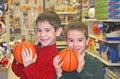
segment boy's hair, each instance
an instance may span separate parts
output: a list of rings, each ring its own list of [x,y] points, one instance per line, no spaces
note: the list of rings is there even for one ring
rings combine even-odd
[[[56,31],[61,25],[61,21],[58,14],[56,12],[50,11],[45,11],[41,13],[40,13],[37,18],[36,21],[36,27],[39,22],[44,22],[45,21],[49,22],[49,24],[53,26],[55,29]]]
[[[70,30],[77,30],[83,32],[87,40],[88,38],[88,32],[87,25],[84,25],[86,24],[78,20],[73,20],[75,21],[71,21],[65,28],[65,38],[67,38],[67,32]]]

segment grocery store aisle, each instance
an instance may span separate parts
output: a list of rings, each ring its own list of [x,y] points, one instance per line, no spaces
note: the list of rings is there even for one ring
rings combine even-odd
[[[21,79],[15,75],[12,71],[11,66],[11,64],[10,65],[10,66],[8,70],[8,79]],[[13,55],[11,55],[10,62],[11,63],[12,63],[13,59]]]

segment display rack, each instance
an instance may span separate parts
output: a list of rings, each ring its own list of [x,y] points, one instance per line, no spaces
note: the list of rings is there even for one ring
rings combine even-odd
[[[120,23],[120,21],[118,20],[103,20],[91,19],[86,20],[88,21],[88,24],[89,28],[88,26],[89,36],[92,38],[97,39],[107,43],[120,43],[120,40],[116,41],[113,40],[113,41],[106,40],[106,35],[102,36],[103,35],[95,35],[93,32],[93,28],[92,27],[94,22],[99,23],[97,22],[102,22],[100,23],[105,22],[109,22],[116,23]],[[106,32],[106,34],[107,34],[107,33]]]
[[[4,63],[0,63],[0,73],[0,78],[5,79],[9,78],[8,77],[8,71],[10,67],[11,63],[9,60],[11,59],[11,55],[9,43],[10,41],[10,33],[9,20],[8,12],[5,12],[5,19],[6,17],[5,21],[6,25],[5,26],[5,30],[4,28],[5,32],[0,35],[0,37],[1,41],[5,41],[7,46],[7,49],[5,53],[4,51],[4,53],[0,51],[0,62],[2,61],[2,59],[6,57],[8,61],[7,65],[5,66],[3,65]],[[1,53],[2,53],[2,54],[1,55]]]
[[[90,50],[86,50],[87,54],[88,54],[99,59],[101,62],[108,66],[120,66],[120,63],[112,63],[109,61],[108,61],[101,57],[97,54],[96,53],[98,52],[90,52]]]
[[[95,51],[91,50],[92,46],[92,44],[86,51],[86,53],[92,56],[97,58],[104,64],[105,68],[105,73],[106,71],[105,75],[105,79],[109,79],[110,76],[110,79],[112,78],[113,79],[120,78],[120,77],[117,77],[120,75],[116,74],[120,72],[120,71],[115,72],[109,69],[111,68],[109,67],[112,67],[112,69],[115,69],[120,66],[120,60],[117,61],[119,62],[113,63],[112,64],[111,60],[109,60],[101,56],[99,51],[93,50]],[[94,35],[93,28],[93,24],[96,23],[100,23],[98,22],[102,23],[106,22],[104,23],[111,23],[109,22],[114,23],[120,23],[120,21],[118,20],[103,20],[91,19],[87,19],[88,25],[88,29],[89,37],[94,40],[100,40],[98,41],[103,42],[107,44],[113,45],[117,47],[117,49],[119,49],[120,41],[120,40],[115,41],[117,40],[114,41],[113,39],[112,41],[106,40],[106,34],[108,33],[101,34],[101,33],[97,35],[95,33]],[[112,76],[114,73],[115,77]],[[113,73],[111,75],[110,71]],[[119,50],[117,53],[119,54]]]
[[[56,12],[61,16],[62,16],[66,17],[64,18],[64,22],[62,22],[63,27],[64,26],[67,25],[70,20],[76,19],[80,18],[80,11],[81,13],[80,9],[79,11],[75,11],[75,10],[79,10],[78,9],[78,8],[73,9],[73,7],[70,8],[74,11],[72,11],[67,10],[65,11],[55,10],[56,7],[60,8],[63,6],[59,7],[54,4],[57,3],[56,0],[48,1],[50,0],[37,0],[37,3],[34,2],[34,0],[26,2],[27,1],[21,0],[21,1],[19,0],[14,2],[15,5],[11,4],[13,5],[9,5],[14,7],[12,9],[13,12],[11,12],[11,16],[13,17],[13,21],[11,23],[10,21],[11,32],[10,30],[11,34],[10,35],[11,39],[16,40],[20,40],[21,38],[21,40],[25,38],[26,40],[34,43],[35,41],[36,43],[36,38],[34,34],[35,34],[34,31],[35,21],[34,23],[36,16],[37,18],[37,16],[39,12],[35,9],[39,7],[37,6],[41,6],[38,8],[40,8],[40,12],[44,11],[45,10],[52,10]],[[58,38],[59,40],[58,41],[63,41],[62,35],[61,37],[60,35],[60,39]],[[73,4],[79,6],[80,6],[80,4],[76,2],[76,3]],[[65,5],[64,9],[67,5],[67,9],[69,4],[65,4]],[[13,27],[15,27],[14,32],[12,32]],[[65,2],[63,1],[59,0],[61,1],[60,2]],[[15,4],[20,4],[18,5]],[[63,4],[64,7],[64,3]]]
[[[57,47],[59,50],[60,50],[67,47],[67,45],[66,41],[56,41]]]
[[[58,12],[56,13],[60,16],[62,23],[62,25],[66,25],[70,22],[69,21],[73,20],[80,19],[80,15],[81,11],[77,11],[79,12]],[[61,17],[62,17],[62,18],[61,19]],[[63,17],[64,17],[64,18],[63,19]]]

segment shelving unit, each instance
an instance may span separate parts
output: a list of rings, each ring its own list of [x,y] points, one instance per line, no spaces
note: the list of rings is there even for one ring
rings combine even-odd
[[[89,36],[92,38],[97,39],[104,42],[109,43],[120,43],[120,40],[116,41],[112,41],[106,40],[106,38],[107,37],[103,36],[98,35],[98,36],[93,33],[92,28],[94,22],[98,23],[99,22],[113,22],[114,23],[115,22],[120,23],[120,21],[118,20],[103,20],[91,19],[86,20],[88,21],[88,27],[89,25],[88,30],[89,28],[88,32],[89,30]]]
[[[7,24],[5,25],[1,22],[0,21],[1,26],[0,39],[1,40],[3,40],[7,42],[8,45],[9,43],[9,28]],[[9,16],[5,15],[6,20],[5,23],[7,23],[8,17]],[[8,24],[9,24],[9,23],[8,22]],[[3,25],[2,26],[2,24],[3,24]],[[3,26],[4,26],[4,27],[3,28]],[[1,41],[0,40],[0,42],[1,42]]]
[[[10,14],[9,12],[10,19],[10,31],[11,29],[10,34],[11,41],[12,40],[16,40],[14,41],[19,40],[20,40],[24,39],[28,41],[34,42],[34,39],[31,38],[34,38],[35,34],[34,36],[34,30],[35,22],[34,22],[38,14],[43,11],[43,0],[30,0],[32,1],[26,0],[16,0],[18,1],[14,1],[12,2],[11,0],[11,3],[9,3]],[[38,2],[35,2],[36,1]]]
[[[88,4],[89,0],[82,0],[82,18],[88,17],[89,4],[89,2]]]
[[[65,41],[56,41],[57,47],[59,50],[60,50],[67,47],[67,45]]]
[[[5,21],[6,24],[4,30],[5,32],[0,34],[0,42],[1,42],[5,41],[8,47],[6,54],[7,54],[11,53],[9,52],[10,48],[9,49],[10,36],[10,31],[8,19],[9,19],[8,13],[6,11],[5,16],[6,20]],[[0,51],[0,53],[1,53],[1,52]],[[8,54],[8,56],[9,56],[9,55]]]
[[[93,24],[96,23],[100,23],[98,22],[103,23],[111,23],[109,22],[116,23],[120,23],[120,21],[118,20],[101,20],[93,19],[89,19],[87,20],[88,24],[88,29],[89,37],[94,40],[100,40],[98,41],[103,42],[107,44],[114,45],[118,45],[119,47],[120,41],[120,40],[115,41],[117,40],[113,41],[115,40],[110,41],[106,39],[106,34],[108,33],[104,33],[104,35],[98,34],[99,35],[94,34],[93,29]],[[99,52],[99,51],[94,50],[94,51],[90,49],[90,46],[86,51],[86,53],[92,56],[97,58],[105,65],[105,69],[106,73],[105,74],[106,78],[104,79],[110,79],[108,78],[109,76],[110,78],[111,79],[112,77],[112,79],[116,79],[117,76],[117,79],[119,75],[116,74],[117,73],[113,71],[108,68],[112,67],[114,70],[115,68],[120,66],[120,62],[119,59],[117,63],[112,63],[110,59],[107,59],[101,56]],[[116,76],[114,78],[110,72],[109,74],[110,71]],[[117,52],[118,54],[120,53],[118,52]],[[119,73],[120,72],[119,70],[119,72],[116,72]],[[117,49],[119,49],[118,47]],[[109,69],[109,72],[108,70]]]
[[[6,19],[5,20],[6,25],[5,26],[4,31],[6,32],[2,33],[1,32],[0,38],[0,42],[1,42],[5,41],[8,49],[7,49],[5,53],[5,50],[3,54],[3,51],[0,51],[0,61],[5,57],[9,58],[8,59],[8,64],[5,66],[4,67],[1,63],[0,66],[0,78],[5,79],[9,78],[8,77],[8,71],[10,67],[11,63],[9,60],[11,59],[11,55],[9,43],[10,41],[10,33],[9,20],[8,12],[4,12],[6,13],[4,14]],[[2,53],[2,54],[1,55],[1,53]]]
[[[99,37],[93,34],[89,34],[89,37],[100,40],[101,41],[108,43],[114,43],[112,44],[119,43],[120,43],[120,41],[108,41],[104,38],[103,37]]]
[[[108,61],[105,59],[96,54],[96,52],[90,52],[90,50],[86,50],[86,53],[92,56],[97,58],[103,63],[108,66],[120,66],[120,63],[112,63],[109,61]]]
[[[101,53],[100,53],[98,48],[99,47],[98,44],[100,44],[102,42],[108,45],[110,45],[110,46],[116,46],[114,48],[116,48],[117,50],[119,50],[119,46],[120,46],[120,40],[119,39],[120,39],[120,37],[119,34],[115,34],[116,33],[112,34],[113,35],[114,35],[112,38],[114,38],[114,39],[111,40],[111,39],[108,39],[108,38],[111,38],[111,35],[110,34],[111,34],[111,32],[108,33],[108,32],[107,33],[104,32],[104,33],[101,33],[101,34],[95,34],[95,31],[97,32],[99,30],[97,29],[93,31],[93,29],[95,29],[95,28],[93,28],[93,24],[96,23],[98,24],[98,23],[110,23],[111,22],[111,25],[113,25],[112,23],[120,23],[120,20],[116,18],[114,19],[113,18],[109,18],[108,15],[105,15],[105,14],[112,14],[112,12],[115,12],[115,11],[112,11],[113,9],[116,10],[116,13],[118,9],[117,9],[117,7],[114,6],[114,5],[118,6],[116,5],[118,3],[118,0],[117,1],[116,0],[99,0],[99,1],[96,1],[96,0],[85,0],[86,1],[89,3],[85,5],[83,5],[84,8],[84,6],[86,7],[89,9],[93,6],[95,7],[95,12],[96,14],[92,14],[95,15],[95,18],[92,18],[92,19],[87,19],[87,23],[88,23],[88,33],[89,33],[89,36],[91,40],[90,41],[92,40],[92,41],[94,41],[94,42],[92,42],[93,43],[93,45],[90,45],[88,49],[86,49],[86,53],[94,57],[98,58],[103,64],[105,66],[105,79],[119,79],[120,78],[120,74],[119,74],[120,73],[120,70],[117,71],[113,71],[115,69],[120,66],[120,60],[118,59],[118,62],[112,63],[111,60],[108,59],[107,58],[104,58],[107,57],[105,53],[102,56]],[[113,15],[111,17],[118,16],[116,14],[113,13]],[[119,51],[116,52],[118,53],[119,57],[120,58],[120,52]],[[115,3],[110,5],[110,3],[109,3],[111,1],[111,2],[114,2]],[[110,10],[108,11],[108,7],[110,9],[111,6],[112,10]],[[101,32],[100,25],[99,25],[100,32]],[[114,37],[118,36],[118,38],[116,39]],[[109,55],[108,58],[110,58]],[[110,69],[113,68],[113,70]],[[84,2],[84,0],[82,0]],[[103,4],[102,6],[101,4]],[[105,10],[105,8],[107,9]],[[111,11],[110,13],[109,11]],[[102,32],[104,31],[102,30]],[[95,47],[95,45],[97,46]],[[105,52],[108,53],[108,52]],[[103,5],[105,5],[103,6]],[[104,20],[104,19],[106,19]],[[108,26],[107,26],[109,28]],[[109,35],[109,37],[108,36]],[[104,56],[106,56],[104,57]],[[114,6],[114,7],[113,6]],[[105,12],[106,12],[106,13]],[[108,12],[108,13],[107,12]],[[105,16],[104,15],[105,15]],[[113,16],[114,15],[114,16]],[[107,18],[106,18],[107,17]],[[97,18],[97,19],[96,19]],[[104,26],[103,27],[104,27]],[[117,29],[118,30],[118,29]],[[118,33],[118,32],[117,32]],[[115,40],[114,39],[115,39]],[[93,47],[94,47],[94,48]]]
[[[58,9],[62,7],[62,6],[60,7],[56,6],[56,4],[54,2],[58,3],[55,1],[57,0],[48,1],[50,0],[37,0],[37,3],[34,2],[34,0],[26,2],[27,1],[21,0],[17,0],[19,1],[15,1],[14,4],[15,5],[11,4],[10,3],[11,8],[13,6],[12,11],[13,9],[13,13],[11,13],[12,18],[13,16],[13,21],[10,23],[11,27],[10,25],[11,29],[11,33],[10,35],[11,39],[17,40],[21,39],[21,41],[24,36],[25,38],[25,39],[29,41],[33,42],[37,39],[31,39],[34,38],[35,34],[34,36],[34,25],[35,27],[34,23],[35,19],[36,18],[38,13],[39,13],[37,10],[38,6],[40,6],[40,8],[41,12],[45,10],[52,10],[56,12],[61,16],[62,16],[66,17],[64,18],[64,22],[62,22],[63,27],[64,26],[67,25],[69,21],[75,19],[79,19],[80,17],[80,12],[81,12],[80,10],[76,11],[70,11],[68,10],[68,5],[70,4],[63,3],[64,6],[65,4],[64,8],[66,8],[67,6],[67,10],[65,11],[58,11],[54,9],[57,7],[58,7]],[[81,4],[77,2],[75,3],[73,4],[79,6],[81,5]],[[16,23],[16,18],[19,21],[17,22]],[[60,36],[60,41],[61,39],[63,40],[62,36],[61,38]],[[60,0],[60,4],[61,2],[65,2]],[[12,32],[12,29],[14,29],[14,32]],[[15,33],[16,32],[18,33]]]
[[[92,19],[88,19],[88,21],[93,21],[104,22],[120,22],[120,20],[115,19],[115,20],[110,19],[106,20],[102,20]]]
[[[62,24],[61,23],[63,30],[65,25],[66,26],[70,21],[74,20],[78,20],[79,19],[80,21],[81,17],[80,14],[81,16],[81,3],[79,2],[80,3],[76,2],[69,1],[66,3],[64,3],[64,1],[60,1],[63,2],[64,8],[62,7],[64,9],[58,10],[60,11],[56,10],[55,10],[59,16],[61,20]],[[57,39],[57,41],[64,41],[65,40],[64,37],[64,33],[62,33],[61,36],[60,35]],[[60,48],[64,48],[64,46],[59,46]],[[73,7],[77,6],[76,7],[76,8]],[[59,6],[58,9],[60,8]],[[73,5],[72,6],[72,4],[73,4]],[[57,7],[57,6],[56,5],[56,7]]]
[[[56,13],[60,16],[62,23],[62,25],[65,25],[69,23],[69,21],[77,19],[80,19],[80,15],[81,11],[77,11],[79,12],[58,12]]]

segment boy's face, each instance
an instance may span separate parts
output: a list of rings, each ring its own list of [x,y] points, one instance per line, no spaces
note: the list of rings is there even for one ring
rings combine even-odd
[[[84,33],[80,31],[76,30],[69,30],[67,33],[67,41],[68,47],[72,48],[77,51],[78,51],[79,55],[80,54],[85,50],[86,42],[87,44],[87,39],[85,37]]]
[[[57,30],[55,31],[54,27],[51,25],[46,21],[42,22],[38,22],[37,27],[37,37],[39,41],[40,43],[41,41],[41,45],[44,46],[49,46],[55,44],[56,40],[56,36],[59,36],[61,33],[61,31]]]

